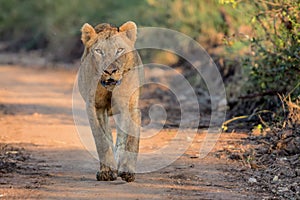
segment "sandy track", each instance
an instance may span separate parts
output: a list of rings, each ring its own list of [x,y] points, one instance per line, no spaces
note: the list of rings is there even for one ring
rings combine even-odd
[[[0,103],[2,111],[0,107],[0,143],[9,143],[23,147],[30,153],[34,163],[39,167],[41,175],[20,175],[16,173],[8,176],[1,177],[0,183],[0,199],[256,199],[260,199],[254,194],[249,194],[243,185],[243,180],[231,175],[231,168],[225,160],[220,160],[211,155],[203,159],[195,158],[205,134],[199,133],[188,151],[179,159],[169,166],[156,172],[137,175],[136,182],[126,183],[119,179],[113,182],[99,182],[94,179],[99,163],[85,150],[78,137],[72,118],[71,101],[73,84],[75,77],[75,72],[58,70],[35,69],[13,66],[0,66]],[[239,139],[242,135],[222,135],[221,139],[216,148],[225,144],[227,140]],[[163,143],[157,139],[156,144]],[[165,130],[169,133],[176,130]]]

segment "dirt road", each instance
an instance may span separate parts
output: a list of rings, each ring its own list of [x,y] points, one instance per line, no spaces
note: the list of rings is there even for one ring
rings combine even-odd
[[[79,138],[72,117],[72,90],[76,72],[59,70],[34,69],[14,66],[0,66],[0,143],[13,145],[15,147],[24,148],[30,158],[22,163],[28,167],[20,171],[0,174],[0,199],[261,199],[261,196],[247,192],[244,179],[235,176],[231,169],[240,167],[209,154],[205,159],[197,159],[197,153],[205,134],[200,132],[194,140],[188,151],[172,164],[158,171],[144,174],[138,174],[135,182],[129,183],[124,182],[120,179],[112,182],[96,182],[95,175],[99,163],[86,151]],[[215,150],[225,145],[228,141],[239,140],[244,134],[222,134]],[[157,146],[164,142],[162,138],[156,141]],[[169,134],[177,130],[169,129],[164,131]]]

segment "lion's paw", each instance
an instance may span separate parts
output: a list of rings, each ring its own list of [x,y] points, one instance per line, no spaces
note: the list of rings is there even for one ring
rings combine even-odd
[[[96,177],[98,181],[113,181],[117,179],[117,172],[112,170],[108,170],[110,171],[100,171],[99,173],[99,171],[96,173]]]
[[[123,180],[127,182],[133,182],[135,179],[135,174],[134,173],[126,172],[119,172],[119,174],[118,174],[122,179]]]

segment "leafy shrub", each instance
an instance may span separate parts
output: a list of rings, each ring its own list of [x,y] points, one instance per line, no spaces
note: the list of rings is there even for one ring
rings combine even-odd
[[[250,54],[243,55],[243,76],[244,78],[241,98],[245,99],[242,103],[242,107],[241,111],[251,113],[255,110],[264,109],[269,109],[275,111],[280,109],[282,103],[278,95],[291,96],[294,101],[300,94],[300,8],[299,1],[289,0],[282,1],[280,0],[264,0],[254,1],[246,0],[238,1],[231,0],[220,2],[225,3],[234,4],[234,6],[240,5],[253,8],[248,17],[254,31],[254,36],[250,38],[249,43],[251,50]]]
[[[295,99],[300,93],[300,89],[299,85],[300,81],[300,14],[299,16],[300,6],[299,2],[291,0],[284,1],[263,1],[254,4],[259,12],[253,17],[253,25],[260,32],[256,37],[252,38],[251,43],[253,54],[245,64],[250,71],[249,82],[253,85],[248,89],[253,92],[257,92],[263,94],[287,94],[293,91],[292,96]]]

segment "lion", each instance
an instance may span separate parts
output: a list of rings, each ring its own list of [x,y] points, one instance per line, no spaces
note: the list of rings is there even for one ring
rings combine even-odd
[[[141,115],[138,106],[140,93],[139,89],[142,83],[143,71],[141,58],[134,47],[137,36],[137,27],[134,22],[129,21],[118,27],[105,23],[100,24],[94,27],[85,22],[81,29],[81,39],[84,46],[84,50],[81,61],[78,77],[78,85],[80,93],[86,104],[86,110],[94,139],[100,162],[100,169],[96,175],[97,181],[111,181],[116,180],[119,175],[124,181],[130,182],[135,180],[135,170],[139,148],[139,144]],[[114,116],[117,126],[117,134],[116,143],[114,144],[111,131],[108,122],[108,117]]]

